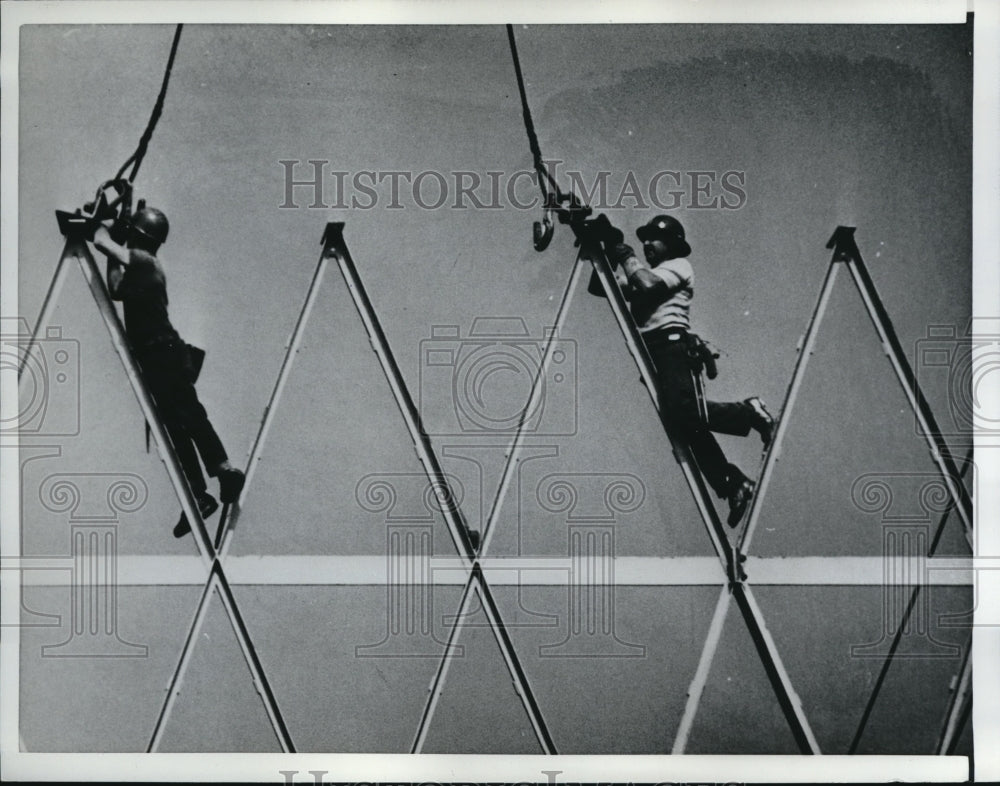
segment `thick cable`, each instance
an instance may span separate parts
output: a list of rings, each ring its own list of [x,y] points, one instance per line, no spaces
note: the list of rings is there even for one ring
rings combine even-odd
[[[507,33],[521,101],[523,118],[533,159],[533,164],[539,177],[539,186],[546,206],[549,202],[549,191],[546,187],[546,182],[558,201],[561,195],[559,188],[550,174],[543,160],[529,105],[512,25],[506,24]]]
[[[128,167],[132,164],[132,171],[126,179],[129,183],[133,183],[141,165],[153,133],[161,115],[182,30],[184,24],[178,24],[174,36],[159,93],[146,127],[134,152],[121,166],[114,179],[119,181]]]

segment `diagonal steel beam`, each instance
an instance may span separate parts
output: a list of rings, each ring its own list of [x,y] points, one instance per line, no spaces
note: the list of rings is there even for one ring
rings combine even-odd
[[[939,738],[936,751],[938,755],[950,755],[954,753],[962,728],[970,713],[972,700],[972,674],[971,657],[972,645],[971,637],[966,646],[959,674],[956,676],[953,689],[949,699],[942,730]]]
[[[780,448],[809,358],[812,352],[819,325],[825,313],[840,263],[847,266],[896,375],[913,410],[951,497],[956,503],[968,543],[972,546],[972,503],[967,491],[956,479],[960,474],[942,437],[940,429],[913,373],[888,314],[854,240],[854,228],[839,226],[827,244],[833,254],[818,300],[802,340],[797,360],[781,411],[778,427],[762,468],[757,492],[751,502],[747,525],[741,534],[737,548],[740,554],[746,554],[759,517],[759,501],[766,493],[774,466],[780,457]]]
[[[69,268],[68,261],[71,257],[64,251],[59,260],[41,305],[39,314],[18,368],[18,378],[20,379],[36,345],[43,325],[47,325],[49,321]]]
[[[954,733],[949,744],[945,749],[943,755],[954,755],[967,724],[971,718],[973,701],[972,701],[971,691],[966,697],[961,713],[957,720]],[[970,769],[970,781],[975,782],[974,771]],[[970,768],[974,767],[974,756],[970,758]]]
[[[962,522],[969,545],[973,545],[973,513],[972,500],[963,484],[958,481],[959,474],[950,449],[945,440],[897,335],[888,313],[863,260],[854,238],[854,228],[839,226],[827,246],[834,248],[844,260],[852,275],[898,380],[916,417],[933,459],[939,470],[951,496],[956,502],[956,510]]]
[[[721,638],[732,595],[728,588],[723,585],[713,614],[700,658],[693,678],[688,690],[686,705],[673,742],[671,753],[675,755],[683,754],[686,748],[704,689],[707,682],[713,660]]]
[[[740,582],[730,589],[737,601],[762,660],[772,682],[785,686],[784,690],[780,690],[776,687],[779,700],[787,716],[798,717],[801,721],[797,724],[791,722],[793,733],[800,745],[804,750],[808,749],[812,752],[819,752],[814,738],[805,720],[800,701],[791,688],[791,684],[780,660],[777,656],[777,652],[772,639],[763,623],[763,618],[749,587]],[[209,580],[206,584],[203,599],[210,594],[212,589],[219,593],[238,639],[259,690],[262,694],[272,725],[276,727],[276,732],[281,740],[288,735],[276,705],[273,694],[263,675],[263,670],[255,651],[249,639],[249,635],[238,609],[232,596],[230,587],[223,572],[219,557],[212,548],[206,552],[200,539],[195,538],[199,545],[199,550],[203,556],[207,553],[213,555],[210,562],[211,570]],[[519,683],[523,679],[526,688],[526,676],[513,654],[513,644],[510,640],[499,614],[495,602],[478,565],[473,555],[474,564],[463,596],[463,609],[471,596],[471,592],[474,588],[479,594],[491,623],[491,627],[496,635],[509,670],[515,679],[515,683]],[[941,748],[944,753],[954,747],[954,743],[962,723],[968,712],[967,694],[971,684],[969,676],[970,672],[967,653],[962,672],[958,680],[958,688],[949,707],[949,713],[945,728],[942,734]],[[369,334],[373,339],[373,347],[379,337],[383,343],[386,337],[381,332],[381,328],[374,316],[374,311],[366,295],[348,254],[345,246],[343,257],[337,258],[343,272],[354,297],[356,291],[360,293],[360,297],[355,297],[355,303],[364,320],[365,311],[373,318],[373,326],[378,330],[375,336],[370,329]],[[704,671],[704,678],[707,679],[709,667],[712,659],[709,653],[713,653],[721,635],[722,624],[724,620],[730,594],[723,589],[716,610],[716,617],[720,617],[718,624],[714,618],[702,657],[702,661],[699,665],[699,671]],[[272,395],[253,446],[250,451],[252,457],[263,442],[270,424],[270,419],[272,414],[272,406],[276,402],[284,383],[282,376],[287,377],[286,367],[290,362],[290,357],[294,352],[293,347],[296,343],[294,333],[293,339],[290,343],[289,350],[279,374],[279,380],[275,387],[275,391]],[[536,733],[546,752],[555,752],[544,725],[541,721],[540,709],[529,690],[524,690],[518,684],[518,691],[524,702]],[[93,292],[95,282],[99,286],[106,299],[106,292],[103,287],[103,281],[100,276],[85,244],[83,244],[83,251],[90,260],[90,275],[84,259],[78,256],[84,274]],[[691,716],[686,730],[689,731],[704,682],[703,680],[696,691],[697,697],[689,696],[688,707],[685,711],[685,717]],[[603,271],[605,276],[601,275],[602,271],[599,267],[599,263],[593,260],[595,269],[611,299],[611,290],[617,291],[617,285],[607,275],[610,269]],[[187,641],[185,647],[186,654],[182,654],[182,662],[174,676],[176,682],[180,680],[190,654]],[[682,752],[684,742],[686,742],[686,733],[681,739],[681,733],[686,719],[682,718],[682,727],[674,744],[675,752]],[[324,255],[321,259],[317,271],[310,289],[310,295],[314,294],[313,287],[318,281],[321,269],[328,257],[324,248]],[[641,343],[641,337],[637,337],[640,339],[636,346],[640,352],[632,352],[642,372],[643,364],[639,361],[645,346]],[[161,442],[160,435],[157,435],[162,456],[164,444],[166,446],[166,451],[172,455],[172,449],[168,439],[164,433],[165,442]],[[123,334],[120,323],[117,323],[117,313],[109,300],[106,305],[110,306],[110,312],[117,324],[119,333]],[[438,685],[442,685],[447,672],[446,668],[440,671],[436,678]],[[153,417],[148,418],[154,429],[159,425],[162,432],[162,425],[155,416],[155,411]],[[647,387],[653,396],[654,403],[658,404],[658,399],[655,393],[655,387],[651,387],[647,381]],[[301,313],[296,327],[297,334],[301,326],[306,321]],[[621,326],[623,321],[618,311],[613,303],[612,307]],[[389,365],[394,368],[398,376],[398,367],[395,367],[395,362],[389,353]],[[166,717],[168,713],[161,713],[161,717],[158,721],[158,731]],[[426,735],[427,724],[422,721],[421,729],[418,734]],[[782,411],[782,425],[786,420],[785,414],[791,409],[786,406]],[[433,712],[432,706],[429,712],[425,711],[425,717],[428,723]],[[789,393],[786,397],[786,405],[790,398],[794,400],[792,394],[792,388],[790,384]],[[190,520],[200,523],[203,530],[205,526],[196,515]],[[130,360],[130,356],[126,342],[121,345]],[[130,366],[123,355],[122,361],[128,371]],[[391,372],[385,368],[387,364],[383,361],[383,368],[389,378]],[[357,289],[352,287],[352,280],[350,275],[352,271]],[[139,391],[135,391],[141,406],[143,402]],[[807,354],[804,350],[799,360],[804,366],[803,357]],[[404,384],[401,389],[404,395],[409,398]],[[601,253],[600,260],[604,266],[608,266]],[[343,259],[347,259],[348,269],[344,269]],[[831,269],[828,273],[828,278],[832,275],[831,271],[836,269],[831,264]],[[40,319],[35,331],[41,328],[42,320]],[[164,463],[168,465],[169,472],[169,459],[164,456]],[[207,540],[207,532],[202,532],[203,540]],[[107,315],[102,309],[102,315],[107,323]],[[574,268],[574,276],[572,280],[576,280],[577,268]],[[718,629],[717,633],[713,638],[713,630],[716,626]],[[63,268],[62,258],[57,273]],[[723,537],[723,542],[728,546],[728,539]],[[258,681],[257,676],[258,671],[263,680]],[[100,307],[100,301],[95,291],[94,293]],[[585,255],[582,249],[579,261]],[[411,399],[409,403],[411,408],[415,413]],[[700,479],[700,473],[695,473],[696,479]],[[117,344],[116,349],[122,357],[122,354]],[[453,636],[457,635],[458,627],[453,632]],[[721,522],[720,529],[723,536],[725,535],[725,531],[721,529]],[[174,464],[179,468],[174,455]],[[711,504],[706,501],[706,505],[711,509]],[[384,342],[384,347],[388,351],[388,345]],[[137,377],[141,388],[141,377]],[[680,751],[676,750],[680,740]],[[114,331],[112,330],[112,339],[114,343]],[[495,505],[502,495],[498,495]],[[151,742],[151,750],[156,748]],[[700,674],[696,673],[696,682]],[[193,632],[197,624],[196,620],[196,625],[191,628]],[[366,330],[370,324],[366,322]],[[648,375],[643,376],[645,382]],[[401,376],[397,380],[402,383]],[[462,517],[459,510],[457,516]],[[193,637],[189,633],[189,641]],[[443,472],[440,479],[444,480]],[[715,645],[711,644],[714,637]],[[272,705],[275,712],[271,713]],[[647,354],[646,358],[647,364],[649,359]],[[136,371],[133,361],[133,371]],[[514,445],[518,444],[516,437]],[[701,491],[705,492],[703,484]],[[380,362],[384,359],[380,355]],[[460,521],[464,525],[464,518]],[[722,611],[721,616],[719,611],[720,607]],[[180,476],[184,481],[182,472]],[[199,612],[201,609],[201,604],[199,604]],[[277,727],[282,727],[280,732]],[[862,284],[858,284],[860,290]],[[454,525],[450,529],[455,530]],[[341,235],[340,242],[343,243]],[[948,459],[947,454],[943,456]],[[730,561],[732,553],[730,550]],[[821,293],[821,303],[823,298]],[[628,334],[626,340],[628,344]],[[398,398],[396,403],[400,403]],[[404,418],[406,414],[404,409]]]
[[[765,496],[772,478],[774,468],[780,457],[782,444],[788,428],[791,414],[798,396],[807,366],[813,352],[819,327],[825,315],[834,286],[839,267],[834,256],[829,265],[815,306],[811,315],[805,332],[801,338],[795,365],[780,412],[776,431],[766,454],[758,479],[756,492],[751,500],[747,523],[740,535],[737,546],[738,553],[744,554],[748,553],[750,543],[758,522],[760,511],[760,500]]]
[[[255,686],[261,697],[270,722],[275,732],[284,753],[295,752],[290,732],[278,708],[277,700],[264,671],[263,665],[252,643],[249,631],[242,616],[220,561],[216,560],[213,566],[213,577],[215,588],[224,607],[249,669],[254,679]]]
[[[486,554],[507,492],[520,458],[525,442],[525,421],[536,408],[544,392],[544,381],[552,358],[554,347],[564,325],[583,267],[579,255],[575,262],[566,287],[561,298],[553,326],[552,333],[544,347],[541,361],[534,379],[527,404],[524,409],[516,429],[516,433],[508,449],[499,484],[483,529],[483,545],[480,553]]]
[[[255,652],[219,563],[218,558],[170,440],[135,362],[116,309],[109,296],[93,256],[79,229],[71,223],[66,226],[66,244],[63,255],[76,258],[108,330],[113,346],[121,361],[133,391],[155,438],[160,456],[167,470],[170,481],[192,528],[192,532],[202,561],[209,570],[209,583],[215,575],[224,579],[217,583],[229,618],[244,653],[253,653],[253,658],[248,660],[255,683],[260,686],[267,686],[267,681],[256,660]],[[283,749],[294,750],[272,693],[268,687],[260,691],[269,719]],[[188,657],[188,641],[182,655],[178,670]],[[170,711],[169,705],[157,723],[165,723]],[[172,704],[172,694],[168,694],[167,701]]]
[[[808,722],[800,699],[794,689],[790,677],[781,660],[774,642],[765,624],[763,614],[754,597],[749,582],[736,582],[733,586],[732,592],[756,647],[762,663],[775,690],[776,695],[798,745],[803,753],[819,754],[822,752]]]
[[[661,403],[661,396],[652,361],[628,308],[627,304],[603,252],[595,241],[585,236],[581,239],[580,257],[590,262],[600,281],[631,355],[638,366],[642,380],[659,415],[672,447],[674,455],[682,470],[713,546],[728,574],[733,576],[738,570],[735,555],[717,512],[710,500],[709,493],[696,462],[687,445],[681,440],[675,439],[667,426],[666,416]]]
[[[188,518],[202,560],[206,568],[210,569],[214,558],[214,551],[203,520],[168,436],[134,359],[116,309],[109,296],[102,277],[84,239],[68,235],[65,253],[76,258],[107,328],[114,348],[123,366],[129,382],[157,444],[160,456],[185,514]]]
[[[670,433],[662,406],[652,362],[607,260],[596,242],[585,236],[581,240],[581,254],[589,259],[600,280],[613,311],[674,449],[674,454],[682,468],[723,567],[730,577],[730,587],[742,613],[749,632],[755,643],[777,698],[800,749],[805,753],[821,753],[819,747],[775,645],[765,625],[762,614],[749,588],[742,580],[738,556],[731,546],[714,507],[709,500],[707,489],[687,446],[680,440],[675,440]],[[709,655],[714,654],[715,647],[706,646]]]
[[[552,357],[554,346],[563,326],[583,268],[578,256],[560,300],[551,334],[543,349],[542,358],[531,388],[528,401],[516,427],[514,437],[508,449],[498,485],[483,527],[483,540],[479,555],[486,555],[495,530],[495,525],[514,474],[519,464],[525,438],[525,424],[528,414],[534,411],[543,392],[543,382]],[[437,704],[450,661],[450,646],[440,664],[431,687],[431,692],[419,725],[411,752],[420,752]],[[555,753],[554,743],[546,727],[535,721],[535,713],[540,720],[542,714],[530,691],[518,688],[518,694],[525,702],[531,697],[532,706],[525,705],[537,737],[546,753]],[[449,644],[455,641],[465,622],[468,602],[473,584],[471,578],[466,584],[455,620]],[[521,678],[526,684],[527,678],[519,664],[514,669],[507,663],[516,683]],[[497,639],[505,656],[504,643]],[[485,576],[481,576],[482,585],[486,585]]]
[[[429,693],[411,748],[411,753],[421,753],[449,671],[460,633],[464,628],[464,620],[467,616],[471,599],[475,593],[479,595],[490,629],[493,633],[512,679],[514,688],[524,707],[537,739],[544,753],[549,754],[557,753],[556,747],[544,721],[541,708],[529,687],[526,673],[514,654],[515,649],[488,584],[477,561],[468,580],[464,586],[454,624],[445,647],[445,652],[428,689]]]
[[[260,459],[263,448],[270,431],[277,409],[277,405],[283,393],[292,369],[293,362],[299,351],[305,326],[314,307],[326,271],[328,260],[327,255],[321,255],[314,270],[305,299],[285,348],[285,353],[273,388],[267,403],[256,434],[247,456],[245,482],[237,503],[220,516],[219,528],[223,531],[220,558],[223,562],[228,554],[232,538],[232,533],[236,526]]]
[[[729,570],[730,582],[734,583],[739,577],[739,560],[748,550],[760,515],[761,501],[767,493],[775,466],[781,455],[781,448],[810,358],[837,279],[838,261],[835,254],[829,265],[804,334],[799,342],[798,353],[779,416],[778,426],[767,450],[758,476],[756,492],[751,499],[746,523],[738,537],[735,552],[735,559],[730,561]],[[731,596],[723,592],[702,655],[674,743],[674,753],[683,753],[697,712],[702,690],[712,665]],[[804,741],[807,747],[811,734],[798,734],[795,739]],[[768,670],[768,676],[777,675],[778,671]],[[713,628],[718,617],[718,632]]]
[[[335,260],[339,266],[357,310],[404,420],[418,458],[433,488],[447,492],[447,498],[440,501],[440,508],[457,549],[471,565],[476,556],[470,536],[470,528],[452,492],[423,425],[421,417],[409,392],[374,309],[343,239],[343,222],[329,222],[322,238],[324,258]]]
[[[479,593],[487,619],[499,645],[507,666],[512,676],[515,689],[524,705],[535,733],[544,753],[553,755],[557,752],[553,741],[542,719],[541,709],[529,687],[526,673],[514,654],[515,650],[514,645],[500,615],[499,608],[484,577],[478,561],[473,569],[473,578]]]
[[[490,616],[490,625],[540,744],[546,752],[556,752],[524,671],[518,659],[512,642],[507,634],[486,582],[478,565],[478,556],[470,538],[470,528],[436,456],[419,414],[403,378],[372,304],[344,240],[342,222],[329,222],[322,239],[324,257],[336,260],[407,427],[423,469],[432,485],[447,494],[440,507],[458,552],[466,561],[470,569],[466,588],[463,593],[463,606],[467,601],[471,587],[475,585]],[[439,691],[447,674],[447,665],[450,650],[446,649],[435,679]],[[422,744],[421,734],[425,735],[432,709],[425,708],[414,745]],[[436,702],[437,691],[432,690],[428,703]],[[460,619],[455,628],[461,629],[462,623]]]
[[[905,631],[909,629],[909,622],[923,586],[918,584],[912,591],[908,602],[881,667],[849,748],[848,753],[852,754],[856,753],[881,690]],[[933,558],[938,546],[946,524],[955,503],[954,497],[951,503],[941,515],[927,554],[928,559]],[[966,471],[971,464],[974,449],[970,446],[966,459],[963,463],[960,476],[964,477]]]
[[[410,751],[412,753],[421,753],[449,671],[452,659],[461,651],[457,645],[457,640],[462,627],[461,620],[465,618],[473,593],[473,580],[471,572],[466,581],[460,598],[456,624],[452,625],[448,640],[444,646],[443,655],[428,688],[428,697],[421,715]]]
[[[181,649],[180,658],[167,686],[165,699],[158,714],[147,748],[147,752],[153,752],[157,751],[164,735],[166,723],[174,703],[179,695],[181,686],[194,651],[194,644],[199,634],[209,606],[208,601],[214,588],[214,584],[211,573],[209,579],[205,582],[196,609],[194,618]]]
[[[220,518],[215,544],[219,562],[224,562],[231,542],[231,537],[253,478],[259,458],[274,418],[279,400],[291,371],[292,362],[298,351],[304,327],[312,310],[326,266],[326,259],[322,256],[314,271],[305,299],[286,347],[281,366],[247,459],[246,480],[236,505],[224,505]],[[213,572],[203,589],[175,671],[173,675],[148,748],[149,753],[155,751],[160,743],[165,725],[177,696],[197,639],[206,618],[212,591],[218,587]],[[289,732],[280,716],[266,707],[282,746],[286,751],[294,749]],[[234,633],[239,637],[246,626],[233,622]],[[246,660],[252,671],[258,662],[255,653]],[[230,591],[228,581],[224,590],[219,590],[219,594]],[[268,686],[262,693],[273,696]],[[262,682],[255,679],[256,683],[266,685],[266,680]],[[241,649],[246,656],[246,649],[241,643]]]
[[[168,720],[181,690],[182,683],[193,655],[194,649],[209,608],[209,601],[213,594],[217,595],[229,620],[253,680],[255,689],[261,697],[269,722],[284,753],[295,752],[291,736],[283,717],[279,711],[276,697],[265,674],[264,669],[224,572],[220,561],[215,560],[209,578],[204,586],[193,620],[182,648],[178,664],[169,682],[164,702],[159,713],[146,752],[157,752],[163,738]]]
[[[928,443],[933,458],[949,491],[951,505],[941,518],[928,555],[933,557],[951,508],[956,509],[962,521],[967,541],[972,545],[971,500],[961,480],[971,460],[971,451],[960,473],[956,467],[931,410],[925,399],[896,334],[888,314],[854,240],[854,228],[840,226],[826,245],[834,251],[819,298],[806,332],[782,411],[775,439],[765,460],[758,493],[752,501],[748,524],[742,534],[737,547],[740,553],[746,552],[759,516],[759,501],[766,491],[803,374],[814,344],[818,326],[826,309],[838,267],[842,263],[847,266],[892,366]],[[850,746],[849,753],[856,752],[904,629],[921,590],[919,586],[914,589],[904,614],[904,620],[897,631]]]

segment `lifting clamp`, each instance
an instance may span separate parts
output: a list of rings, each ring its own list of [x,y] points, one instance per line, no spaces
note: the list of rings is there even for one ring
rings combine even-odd
[[[72,229],[91,241],[97,228],[109,221],[111,237],[116,243],[123,244],[126,240],[133,216],[132,205],[133,189],[131,181],[121,178],[116,178],[104,182],[98,188],[93,199],[71,213],[66,211],[55,211],[60,230],[66,235]],[[145,208],[145,200],[140,199],[137,205],[136,212]]]

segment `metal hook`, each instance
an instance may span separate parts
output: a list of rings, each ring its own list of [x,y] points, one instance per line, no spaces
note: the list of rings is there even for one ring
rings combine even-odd
[[[533,222],[533,246],[536,251],[541,252],[545,250],[550,243],[554,234],[554,222],[551,208],[545,208],[542,222]]]

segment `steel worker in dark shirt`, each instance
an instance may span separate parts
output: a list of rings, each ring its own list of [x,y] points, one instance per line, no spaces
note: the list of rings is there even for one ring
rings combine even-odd
[[[111,297],[123,303],[126,333],[146,386],[155,401],[158,412],[171,440],[203,519],[211,515],[219,505],[208,489],[198,458],[199,454],[208,474],[219,479],[220,497],[224,503],[236,502],[244,483],[244,473],[230,464],[227,454],[200,401],[194,386],[199,364],[190,347],[182,341],[169,319],[166,277],[156,253],[167,237],[169,226],[166,216],[156,208],[144,207],[133,217],[124,246],[113,241],[109,230],[101,226],[94,235],[94,245],[107,256],[107,283]],[[182,515],[173,534],[179,538],[191,530],[186,516]]]

